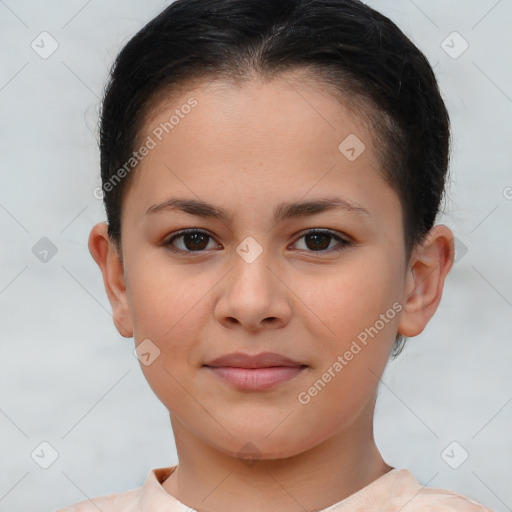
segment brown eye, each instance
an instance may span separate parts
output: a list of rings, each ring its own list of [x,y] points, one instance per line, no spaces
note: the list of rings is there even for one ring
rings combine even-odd
[[[296,243],[300,240],[304,239],[304,243],[305,249],[304,250],[312,252],[328,252],[341,250],[348,246],[351,242],[329,231],[323,230],[311,230],[301,236]],[[335,242],[333,247],[332,242]]]
[[[165,244],[167,246],[174,252],[201,252],[205,249],[213,247],[208,247],[209,241],[213,241],[212,237],[203,231],[195,230],[186,230],[178,233],[171,237]],[[181,239],[181,247],[179,247],[174,243]]]
[[[190,233],[183,235],[183,240],[185,247],[189,250],[201,250],[205,249],[208,244],[208,236],[202,233]]]
[[[306,244],[307,248],[313,250],[324,250],[328,248],[333,237],[331,235],[324,233],[313,233],[305,236]]]

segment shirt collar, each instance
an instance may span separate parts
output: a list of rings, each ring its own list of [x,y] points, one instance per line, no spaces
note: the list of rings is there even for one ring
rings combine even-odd
[[[411,491],[418,493],[422,488],[409,470],[392,468],[392,469],[352,495],[320,511],[321,512],[353,512],[357,510],[374,511],[381,510],[382,506],[399,496],[413,498]],[[142,487],[139,504],[141,512],[198,512],[184,504],[163,489],[162,484],[178,466],[176,465],[171,467],[154,469],[150,471]]]

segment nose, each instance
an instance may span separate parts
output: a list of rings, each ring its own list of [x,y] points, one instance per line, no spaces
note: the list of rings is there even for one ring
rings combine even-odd
[[[215,306],[215,317],[222,326],[231,329],[242,329],[252,332],[282,328],[289,323],[292,311],[291,292],[284,284],[285,280],[276,269],[278,266],[271,263],[264,252],[255,261],[249,262],[235,254],[232,268],[221,282],[219,288],[219,296]]]

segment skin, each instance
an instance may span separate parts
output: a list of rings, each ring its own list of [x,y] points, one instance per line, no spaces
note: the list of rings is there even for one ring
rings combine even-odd
[[[108,237],[106,222],[95,225],[89,237],[90,252],[101,269],[117,328],[124,337],[133,336],[137,345],[148,338],[161,352],[151,365],[140,365],[149,384],[170,413],[179,460],[179,467],[163,484],[163,488],[186,505],[201,511],[239,511],[241,502],[247,512],[270,509],[283,511],[320,510],[349,496],[391,469],[381,456],[374,442],[373,417],[378,383],[387,362],[397,332],[409,337],[420,334],[440,303],[444,279],[453,262],[453,235],[446,226],[436,225],[422,244],[415,246],[409,259],[405,253],[400,200],[379,171],[378,150],[363,122],[330,94],[290,73],[267,83],[255,78],[241,86],[219,81],[196,87],[160,104],[144,124],[141,140],[192,96],[199,103],[142,161],[124,197],[122,212],[122,260]],[[265,391],[238,391],[203,367],[209,360],[236,351],[256,354],[265,351],[277,352],[309,366],[296,377]],[[397,302],[402,308],[307,405],[297,401],[298,394],[308,390],[365,329],[372,325]],[[272,215],[278,203],[323,198],[335,195],[366,208],[367,214],[347,209],[330,210],[275,222]],[[147,208],[172,197],[206,200],[235,214],[231,220],[201,217],[170,209],[146,216]],[[189,253],[175,254],[166,243],[172,234],[183,228],[196,228],[208,233],[200,252],[194,252],[194,239],[174,239],[174,247]],[[349,134],[356,134],[367,148],[355,161],[349,161],[337,147]],[[248,264],[235,250],[250,235],[263,250],[257,259]],[[342,246],[335,238],[320,237],[321,251],[303,231],[314,228],[328,229],[351,243]],[[241,452],[253,450],[253,461],[249,464]]]

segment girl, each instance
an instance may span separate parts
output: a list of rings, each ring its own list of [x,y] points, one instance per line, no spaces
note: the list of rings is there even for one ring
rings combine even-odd
[[[390,20],[357,0],[176,0],[131,39],[116,59],[104,98],[101,121],[101,175],[108,222],[95,225],[88,239],[91,253],[101,270],[116,326],[122,336],[135,339],[137,356],[150,386],[169,411],[179,459],[177,466],[152,470],[141,488],[78,503],[65,512],[258,511],[490,511],[473,500],[452,492],[422,487],[408,470],[389,466],[380,454],[373,436],[373,416],[379,380],[389,359],[399,354],[406,338],[420,334],[440,303],[444,281],[454,259],[453,235],[446,226],[434,225],[444,188],[449,156],[449,117],[428,60]]]

